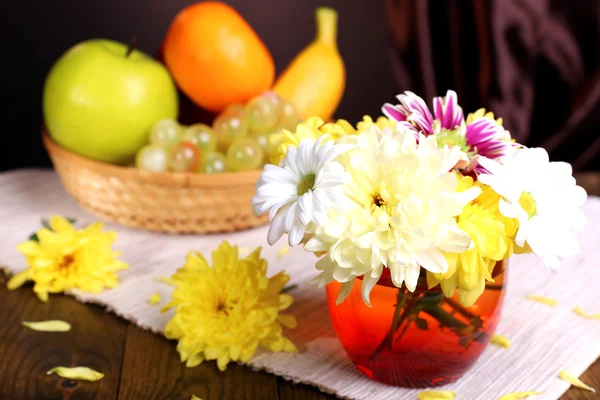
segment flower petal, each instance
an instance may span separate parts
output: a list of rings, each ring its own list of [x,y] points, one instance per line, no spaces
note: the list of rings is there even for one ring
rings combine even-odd
[[[24,326],[35,331],[48,332],[67,332],[71,330],[71,325],[67,322],[60,320],[50,320],[46,321],[30,322],[23,321],[22,324]]]
[[[572,385],[592,392],[594,393],[597,391],[592,387],[591,387],[583,382],[577,377],[571,373],[566,371],[560,371],[559,374],[559,378],[568,382]]]
[[[61,377],[69,379],[78,380],[93,381],[97,381],[103,378],[104,374],[87,367],[62,367],[58,366],[60,367],[55,367],[48,371],[47,370],[47,375],[56,374]]]
[[[491,339],[491,343],[495,345],[500,347],[509,348],[510,346],[510,340],[504,336],[496,334],[493,334]]]

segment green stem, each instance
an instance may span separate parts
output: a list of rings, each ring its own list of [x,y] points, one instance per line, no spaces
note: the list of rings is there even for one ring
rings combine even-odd
[[[461,315],[470,320],[477,317],[477,316],[473,314],[463,307],[458,303],[450,298],[444,298],[444,302],[445,302],[456,311]]]
[[[386,336],[383,340],[378,346],[371,357],[372,360],[376,359],[381,352],[388,346],[390,346],[393,341],[393,338],[396,331],[405,317],[407,311],[404,307],[408,300],[412,295],[409,291],[408,295],[404,295],[404,289],[399,288],[397,295],[397,301],[395,306],[394,313],[390,330]]]

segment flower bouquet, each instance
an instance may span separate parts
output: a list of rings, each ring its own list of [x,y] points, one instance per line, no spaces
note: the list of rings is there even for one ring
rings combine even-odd
[[[383,116],[374,121],[367,116],[355,127],[343,120],[326,124],[318,118],[310,118],[293,132],[285,131],[274,138],[277,150],[257,183],[253,205],[255,214],[269,213],[268,243],[272,245],[286,233],[290,246],[300,245],[317,256],[316,267],[320,272],[314,281],[327,289],[330,314],[340,340],[353,362],[369,377],[391,384],[406,386],[435,386],[457,380],[472,364],[487,345],[499,319],[507,259],[514,254],[533,252],[552,270],[558,268],[561,259],[578,254],[577,232],[582,231],[587,221],[580,207],[586,202],[586,192],[575,183],[569,163],[549,161],[548,153],[542,148],[528,148],[515,142],[500,120],[482,109],[465,117],[453,91],[433,100],[433,114],[422,99],[409,91],[398,96],[400,105],[384,104]]]

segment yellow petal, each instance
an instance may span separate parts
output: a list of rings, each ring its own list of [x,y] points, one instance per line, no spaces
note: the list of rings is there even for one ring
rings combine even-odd
[[[543,393],[541,392],[528,391],[526,392],[518,392],[504,395],[499,399],[497,400],[514,400],[523,399],[528,397],[538,395]]]
[[[296,328],[297,324],[297,321],[295,317],[291,315],[281,314],[278,317],[278,321],[284,326],[288,328],[292,329]]]
[[[65,321],[59,320],[47,320],[49,321],[29,322],[23,321],[22,324],[24,326],[35,331],[50,332],[67,332],[71,330],[71,325]]]
[[[554,307],[558,305],[558,301],[555,300],[547,297],[532,295],[527,295],[526,298],[530,300],[542,303],[552,307]]]
[[[158,283],[164,283],[169,285],[176,286],[176,285],[172,278],[164,277],[157,277],[152,280]]]
[[[560,371],[559,376],[562,380],[564,380],[568,382],[572,385],[595,393],[596,391],[595,389],[582,382],[581,380],[572,374],[566,371]]]
[[[193,394],[190,400],[202,400],[202,399],[194,395]]]
[[[96,381],[102,379],[104,376],[104,374],[91,369],[87,367],[55,367],[48,371],[47,374],[50,375],[54,373],[64,378],[76,380]]]
[[[421,392],[417,395],[417,399],[422,400],[451,400],[455,398],[456,394],[451,391],[442,391],[429,390]]]
[[[504,336],[496,334],[494,334],[491,339],[491,343],[498,346],[506,348],[510,348],[510,340]]]
[[[148,303],[152,305],[156,305],[160,303],[161,301],[161,297],[159,293],[155,293],[148,298]]]
[[[22,286],[30,277],[30,272],[29,270],[25,270],[13,276],[7,283],[7,289],[10,290],[14,290]]]
[[[288,254],[289,250],[289,245],[286,244],[281,247],[278,252],[278,257],[281,258]]]
[[[577,305],[573,311],[580,316],[587,319],[600,319],[600,314],[589,314],[585,312],[578,306]]]

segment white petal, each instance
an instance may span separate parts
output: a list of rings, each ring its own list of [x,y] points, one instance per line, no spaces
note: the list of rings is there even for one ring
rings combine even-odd
[[[370,273],[367,273],[363,275],[361,290],[363,300],[367,306],[371,306],[370,301],[370,293],[374,286],[376,285],[380,278],[381,274],[383,270],[383,266],[379,266],[381,267],[377,268]]]
[[[440,250],[434,248],[427,250],[422,250],[415,253],[418,263],[425,269],[434,273],[444,273],[448,271],[448,264],[446,259]]]
[[[420,272],[420,267],[417,265],[406,265],[405,270],[405,285],[409,291],[414,292],[417,285]]]
[[[285,225],[286,213],[285,209],[277,213],[271,222],[268,233],[267,238],[269,245],[273,245],[282,237],[285,232],[286,234]]]
[[[306,228],[306,226],[302,224],[298,221],[292,225],[292,226],[289,233],[288,234],[288,242],[290,246],[295,246],[299,244],[302,240],[303,239]]]
[[[354,285],[354,278],[353,280],[343,283],[340,289],[340,291],[336,300],[336,305],[338,305],[342,303],[347,297],[350,293],[351,292]]]

